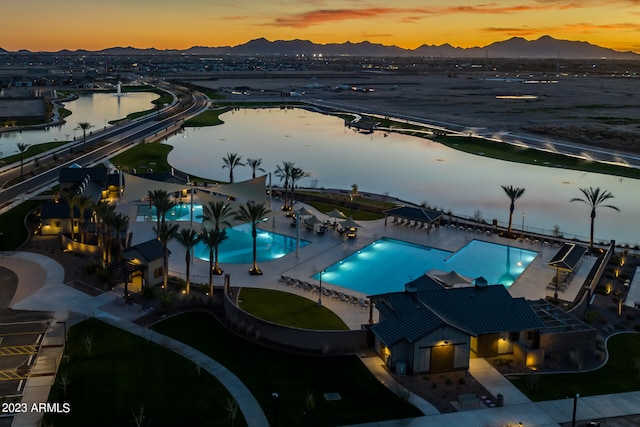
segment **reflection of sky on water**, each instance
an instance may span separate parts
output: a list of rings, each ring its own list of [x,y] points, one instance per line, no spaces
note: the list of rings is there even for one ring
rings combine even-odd
[[[6,132],[0,133],[0,151],[5,156],[18,153],[17,143],[38,144],[49,142],[73,140],[73,136],[82,137],[82,130],[74,130],[79,122],[90,122],[94,127],[90,131],[100,130],[109,125],[108,121],[124,118],[131,113],[150,109],[153,105],[152,101],[158,98],[158,94],[147,92],[134,92],[118,97],[113,93],[98,93],[81,95],[78,99],[65,103],[64,107],[73,113],[66,118],[66,123],[61,126],[52,127],[46,129],[17,132]]]
[[[309,186],[316,181],[318,187],[348,189],[355,182],[361,191],[384,193],[413,202],[426,202],[430,205],[471,217],[478,208],[486,220],[498,219],[502,224],[508,221],[508,200],[500,185],[511,185],[527,188],[524,196],[517,201],[512,227],[520,231],[522,224],[521,212],[525,212],[525,230],[534,227],[550,230],[557,223],[565,234],[589,236],[589,209],[581,203],[569,203],[570,198],[582,196],[578,188],[592,186],[610,190],[616,197],[611,203],[622,209],[620,213],[602,208],[597,211],[595,238],[614,238],[619,242],[640,243],[640,207],[636,202],[640,181],[583,172],[511,163],[466,154],[423,139],[393,134],[386,137],[381,133],[364,135],[345,128],[341,119],[301,110],[249,109],[222,114],[225,125],[188,130],[169,139],[168,143],[175,147],[168,157],[172,165],[195,175],[213,179],[228,180],[228,169],[222,169],[222,158],[229,152],[236,152],[245,158],[261,158],[264,170],[273,171],[283,161],[292,161],[312,175],[300,181],[300,185]],[[236,181],[250,178],[252,172],[246,166],[233,170]]]

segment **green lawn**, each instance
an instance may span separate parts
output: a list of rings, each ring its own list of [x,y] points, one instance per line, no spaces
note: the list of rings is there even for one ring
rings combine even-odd
[[[580,393],[581,396],[587,396],[640,390],[640,334],[622,334],[611,337],[608,342],[609,356],[608,363],[603,367],[595,371],[582,373],[535,375],[513,379],[512,382],[533,401],[539,401],[560,399]]]
[[[228,413],[225,408],[230,396],[222,385],[213,377],[203,370],[199,373],[192,363],[171,351],[94,319],[90,319],[70,328],[67,343],[68,363],[63,363],[49,397],[49,402],[70,402],[72,411],[68,414],[46,414],[44,425],[73,427],[90,425],[94,427],[133,426],[133,413],[138,414],[144,407],[145,426],[229,426]],[[87,350],[84,339],[92,336],[91,355]],[[246,426],[239,410],[235,426]],[[66,396],[62,385],[65,375],[68,383]]]
[[[210,126],[219,125],[225,123],[218,117],[225,112],[229,110],[225,108],[226,109],[209,109],[190,119],[185,122],[184,125],[186,127],[195,127]]]
[[[297,355],[270,349],[250,342],[228,331],[211,314],[200,312],[183,314],[166,320],[154,327],[157,331],[175,338],[192,346],[209,355],[235,373],[252,392],[269,418],[273,416],[274,403],[271,394],[277,392],[279,396],[278,416],[279,426],[295,427],[334,426],[420,416],[420,412],[413,406],[399,398],[373,377],[357,356],[326,357]],[[333,392],[339,393],[342,400],[326,401],[322,395]],[[316,407],[312,409],[307,404],[308,396],[312,396]]]
[[[110,159],[113,164],[118,168],[135,169],[139,172],[146,172],[147,169],[150,168],[157,172],[167,171],[171,167],[167,160],[168,153],[174,148],[172,146],[160,143],[149,143],[145,144],[140,144]]]
[[[25,162],[29,158],[45,152],[69,143],[71,141],[64,141],[62,142],[51,142],[39,144],[29,145],[28,149],[22,154]],[[2,158],[2,161],[8,164],[20,162],[20,154],[18,153]]]
[[[11,209],[0,216],[0,231],[2,235],[0,251],[13,251],[18,249],[22,244],[26,242],[29,236],[29,231],[25,225],[25,219],[29,213],[41,205],[43,201],[35,200],[28,200]]]
[[[240,301],[239,305],[244,310],[257,317],[274,323],[297,328],[320,330],[348,330],[347,325],[335,313],[323,306],[318,306],[317,301],[313,301],[303,297],[285,292],[274,290],[254,288],[242,288],[239,297]]]

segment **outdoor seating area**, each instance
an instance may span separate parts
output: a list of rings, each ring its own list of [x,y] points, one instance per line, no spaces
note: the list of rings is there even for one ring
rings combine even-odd
[[[369,302],[367,299],[334,290],[307,282],[299,279],[293,278],[289,276],[281,275],[279,283],[292,287],[306,291],[318,294],[321,292],[323,297],[328,298],[351,305],[359,307],[364,309],[369,307]]]

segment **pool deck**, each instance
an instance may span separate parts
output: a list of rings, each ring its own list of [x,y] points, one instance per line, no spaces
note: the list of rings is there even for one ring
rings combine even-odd
[[[230,275],[231,285],[283,290],[317,301],[319,295],[293,286],[286,286],[278,281],[284,275],[314,284],[319,284],[311,276],[380,238],[386,237],[455,252],[474,239],[538,251],[538,255],[509,289],[512,296],[535,300],[554,295],[554,291],[546,288],[556,271],[546,265],[558,249],[542,243],[505,239],[497,235],[445,227],[436,228],[429,231],[391,223],[390,218],[386,227],[383,219],[372,221],[362,221],[356,239],[346,241],[330,229],[324,236],[301,229],[300,238],[312,243],[279,259],[259,263],[263,276],[249,276],[247,264],[221,264],[221,268]],[[323,297],[322,303],[340,316],[351,329],[358,329],[369,321],[369,310],[355,305]],[[564,292],[558,292],[561,300],[572,301],[578,293],[585,278],[595,261],[595,257],[587,257]],[[260,225],[261,229],[295,237],[296,229],[290,225],[292,220],[279,211],[275,211],[273,218]],[[184,277],[185,265],[183,248],[173,240],[169,245],[172,255],[169,260],[170,274]],[[133,245],[156,237],[152,229],[156,222],[132,222],[130,226]],[[196,259],[191,268],[191,281],[208,283],[208,262]],[[323,282],[323,288],[331,289],[361,298],[368,295]],[[134,218],[137,210],[136,204],[121,205],[118,210]],[[329,219],[326,215],[305,204],[296,203],[296,210],[304,206],[313,212],[322,221]],[[222,277],[214,277],[214,285],[222,286]],[[189,222],[180,222],[181,227],[189,227]],[[377,321],[377,313],[374,309],[374,322]],[[200,224],[194,222],[194,227],[199,228]]]

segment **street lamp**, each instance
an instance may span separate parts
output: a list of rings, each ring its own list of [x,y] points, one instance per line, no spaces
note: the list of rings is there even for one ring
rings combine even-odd
[[[321,270],[319,274],[319,291],[318,306],[322,306],[322,275],[324,271],[325,270]]]
[[[276,427],[278,423],[278,402],[279,396],[277,392],[273,392],[272,394],[273,404],[273,422],[271,426]]]
[[[575,426],[576,424],[576,419],[577,403],[578,399],[580,396],[579,392],[578,394],[577,392],[576,395],[574,397],[573,407],[572,422],[572,426]]]
[[[523,241],[524,239],[524,227],[525,213],[523,212],[521,214],[522,220],[521,237]]]

